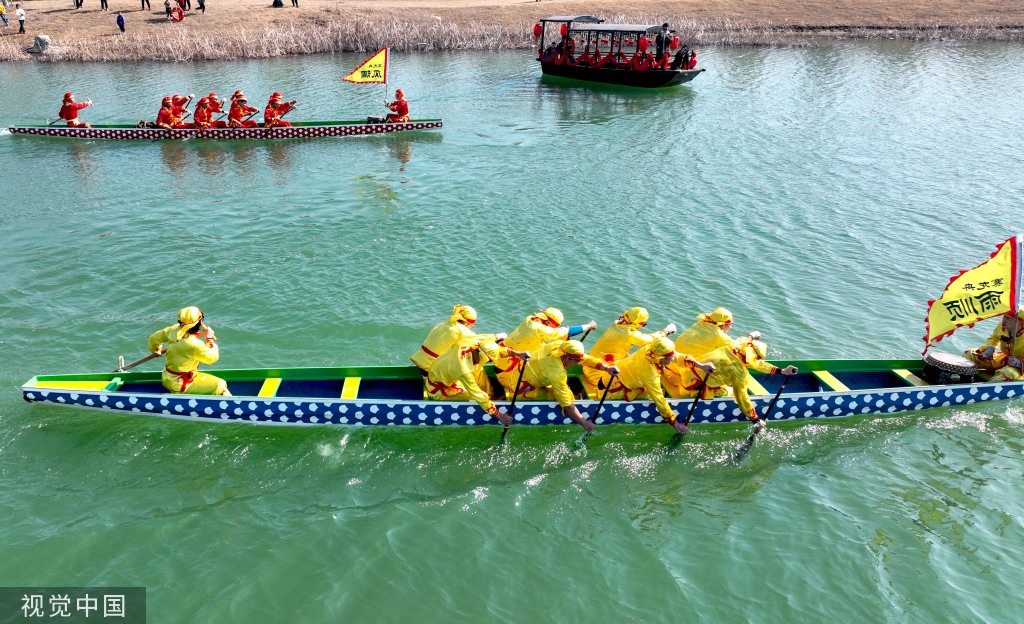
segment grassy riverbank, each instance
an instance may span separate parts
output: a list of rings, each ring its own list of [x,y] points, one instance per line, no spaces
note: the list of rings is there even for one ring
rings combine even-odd
[[[668,20],[690,45],[809,45],[826,39],[867,38],[930,40],[1024,40],[1024,3],[1001,0],[926,0],[893,2],[878,0],[634,0],[629,13],[622,13],[623,3],[610,1],[438,0],[300,0],[297,9],[287,0],[284,8],[272,8],[269,0],[207,0],[205,13],[198,12],[196,0],[182,22],[168,21],[161,0],[151,0],[152,9],[140,9],[141,0],[109,0],[109,11],[99,10],[100,0],[86,0],[82,9],[75,9],[73,0],[23,0],[22,5],[27,13],[26,34],[17,34],[13,0],[8,0],[11,25],[0,31],[0,58],[9,61],[179,61],[269,57],[282,55],[376,50],[387,44],[397,51],[469,49],[521,49],[533,46],[530,30],[538,16],[592,14],[613,21],[661,23]],[[53,45],[46,55],[27,54],[35,34],[49,35]],[[128,22],[125,35],[119,32],[114,20],[119,9]]]

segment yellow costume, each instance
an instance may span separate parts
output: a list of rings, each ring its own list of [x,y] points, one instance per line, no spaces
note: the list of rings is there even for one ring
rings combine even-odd
[[[1018,381],[1024,379],[1024,371],[1021,366],[1011,366],[1007,363],[1011,356],[1019,360],[1024,360],[1024,310],[1020,310],[1015,321],[1013,314],[1007,314],[1003,316],[1000,323],[982,346],[976,349],[970,349],[964,352],[964,357],[972,361],[979,370],[995,371],[992,381]],[[980,357],[990,346],[993,350],[988,358]]]
[[[477,313],[472,307],[461,304],[456,304],[453,309],[453,313],[447,320],[437,325],[431,330],[419,349],[410,358],[422,371],[429,372],[436,359],[459,341],[476,336],[471,329],[477,318]]]
[[[602,335],[590,351],[590,355],[610,365],[625,357],[632,347],[642,347],[651,344],[655,339],[667,335],[664,330],[648,334],[639,330],[646,325],[649,314],[645,308],[635,306],[622,314]],[[599,379],[607,382],[610,376],[594,368],[587,367],[583,370],[584,375],[582,380],[590,397],[597,396]]]
[[[582,343],[575,339],[546,343],[530,353],[530,359],[526,363],[521,386],[518,393],[519,398],[534,400],[554,400],[563,408],[573,404],[574,396],[568,385],[568,376],[561,358],[566,355],[575,356],[584,367],[594,367],[602,364],[598,359],[586,354]],[[506,395],[511,398],[516,391],[516,386],[521,368],[519,358],[512,358],[516,363],[515,367],[497,375],[506,390]]]
[[[202,337],[188,331],[202,322],[202,314],[198,308],[193,306],[179,310],[179,323],[167,327],[152,334],[148,342],[149,351],[156,353],[167,343],[165,366],[161,379],[163,386],[172,392],[192,394],[221,395],[229,395],[226,382],[218,377],[197,371],[201,363],[214,364],[219,358],[219,349],[208,327]]]
[[[474,337],[463,340],[443,353],[435,360],[426,380],[428,398],[432,400],[463,401],[474,400],[486,411],[493,416],[497,416],[497,409],[491,401],[488,390],[480,387],[478,377],[486,360],[510,356],[510,350],[491,341]]]
[[[726,395],[731,393],[742,411],[749,419],[754,420],[755,410],[747,391],[748,367],[771,375],[780,372],[777,367],[764,360],[767,349],[765,343],[747,338],[730,346],[720,347],[703,356],[703,360],[714,365],[716,371],[710,374],[701,398],[705,399]],[[670,396],[677,398],[695,397],[704,377],[704,373],[692,365],[677,367],[682,371],[682,375],[666,374],[662,380]]]
[[[726,333],[734,320],[730,311],[720,307],[710,313],[702,314],[697,316],[697,321],[686,330],[680,333],[674,342],[676,352],[691,356],[699,360],[707,353],[722,346],[731,346],[733,341]]]
[[[608,389],[607,398],[630,401],[642,398],[649,398],[654,402],[660,415],[669,423],[675,423],[676,415],[669,405],[662,388],[662,366],[658,363],[667,356],[675,356],[673,343],[666,337],[655,337],[650,344],[616,362],[620,372]]]
[[[548,308],[524,319],[503,341],[504,345],[515,350],[531,353],[547,342],[567,340],[569,334],[569,328],[560,326],[564,318],[560,310],[553,308]],[[518,369],[519,360],[515,358],[501,358],[493,362],[500,381],[503,374]],[[510,384],[502,381],[507,388]],[[515,377],[511,383],[515,384]]]

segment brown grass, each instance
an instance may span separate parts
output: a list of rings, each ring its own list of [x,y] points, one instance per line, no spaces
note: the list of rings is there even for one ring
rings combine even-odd
[[[630,13],[623,13],[619,1],[429,0],[300,0],[302,8],[271,8],[268,0],[209,0],[206,14],[190,13],[182,23],[171,23],[163,17],[162,0],[152,0],[154,10],[141,11],[134,0],[110,0],[112,12],[98,11],[99,0],[87,0],[84,9],[74,10],[72,0],[25,0],[28,35],[15,35],[16,23],[0,32],[0,58],[10,60],[119,62],[136,60],[181,61],[267,57],[300,54],[374,51],[386,45],[398,51],[525,49],[535,45],[530,30],[537,17],[567,14],[595,14],[609,21],[658,23],[669,21],[689,45],[812,45],[835,39],[987,40],[1024,41],[1024,3],[1005,0],[818,0],[633,0]],[[47,55],[26,54],[35,33],[50,35],[53,46]],[[119,35],[114,22],[117,9],[124,11],[129,32]]]

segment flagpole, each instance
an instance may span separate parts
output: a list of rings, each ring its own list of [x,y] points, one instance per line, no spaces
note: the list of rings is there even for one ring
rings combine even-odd
[[[1014,357],[1016,342],[1018,334],[1020,321],[1020,299],[1022,270],[1021,265],[1022,259],[1022,251],[1024,251],[1024,235],[1018,234],[1015,238],[1016,265],[1014,268],[1014,273],[1013,280],[1016,286],[1016,290],[1012,296],[1011,311],[1014,316],[1014,322],[1011,340],[1009,357]]]

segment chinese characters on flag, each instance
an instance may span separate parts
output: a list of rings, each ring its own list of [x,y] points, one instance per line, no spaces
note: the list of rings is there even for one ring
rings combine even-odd
[[[364,84],[368,83],[387,84],[388,57],[388,48],[386,47],[380,50],[343,78],[344,81]]]
[[[989,260],[970,270],[962,271],[951,279],[944,292],[938,299],[928,302],[929,307],[926,321],[925,352],[934,343],[951,334],[959,327],[972,326],[979,321],[1008,313],[1017,313],[1021,280],[1021,268],[1022,236],[1018,235],[999,244]]]

